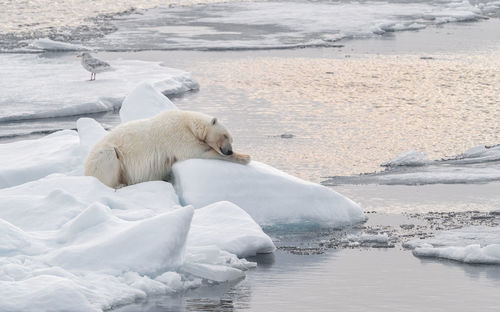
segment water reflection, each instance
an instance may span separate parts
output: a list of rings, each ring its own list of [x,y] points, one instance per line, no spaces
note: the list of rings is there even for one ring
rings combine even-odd
[[[500,120],[500,101],[496,98],[500,91],[500,59],[498,55],[442,56],[428,60],[415,56],[353,57],[346,59],[312,58],[244,57],[213,62],[209,60],[196,62],[196,66],[184,65],[199,81],[202,87],[199,93],[186,96],[176,101],[179,107],[218,115],[234,134],[236,144],[246,151],[250,151],[253,157],[306,179],[319,182],[324,175],[347,175],[380,170],[378,165],[405,151],[422,150],[432,159],[458,154],[477,144],[496,144],[500,142],[500,125],[493,120]],[[293,138],[283,139],[280,134],[292,134]]]

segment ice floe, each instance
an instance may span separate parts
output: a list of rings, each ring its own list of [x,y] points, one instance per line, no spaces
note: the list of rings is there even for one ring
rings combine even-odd
[[[265,164],[255,161],[247,165],[243,165],[217,160],[190,159],[173,165],[174,185],[183,204],[193,204],[195,208],[202,207],[217,201],[226,200],[234,203],[245,210],[249,215],[261,225],[265,225],[309,222],[332,226],[343,226],[363,221],[365,218],[359,205],[330,189],[292,176]]]
[[[351,184],[370,184],[403,185],[442,184],[473,183],[482,183],[496,181],[500,181],[500,145],[488,146],[481,145],[472,148],[463,153],[456,156],[438,160],[428,160],[423,152],[415,151],[406,152],[391,160],[383,164],[385,170],[380,172],[365,174],[357,176],[339,177],[332,177],[322,183],[326,185]]]
[[[228,2],[195,6],[161,7],[136,12],[111,22],[118,30],[105,36],[94,38],[87,43],[96,48],[113,50],[156,49],[178,49],[223,50],[289,48],[309,46],[329,46],[336,45],[338,40],[345,38],[361,38],[379,35],[390,32],[421,29],[433,25],[451,22],[474,21],[484,18],[482,10],[485,3],[478,5],[464,1],[445,1],[431,3],[413,2],[400,3],[371,1],[367,2],[309,2],[305,3],[292,1],[282,2],[273,1],[257,2]],[[490,13],[495,12],[496,6],[489,6]]]
[[[413,255],[421,257],[426,257],[443,258],[468,263],[496,264],[500,264],[500,228],[496,227],[477,226],[440,232],[431,238],[410,240],[404,244],[405,247],[413,249]]]
[[[246,271],[257,264],[242,258],[275,251],[274,243],[258,223],[317,222],[325,225],[340,226],[365,220],[361,208],[352,201],[322,186],[298,179],[262,163],[254,162],[246,166],[221,161],[191,160],[176,165],[176,188],[166,181],[152,181],[129,186],[116,190],[104,185],[94,177],[83,176],[83,163],[90,148],[106,134],[106,130],[92,118],[82,118],[77,121],[77,130],[63,130],[39,139],[0,144],[1,165],[0,172],[0,297],[9,299],[0,302],[0,310],[48,311],[53,310],[100,311],[146,299],[150,296],[172,294],[215,283],[232,283],[244,278]],[[127,98],[120,116],[125,120],[150,117],[165,109],[177,108],[150,83],[144,81]]]
[[[0,96],[0,122],[17,120],[56,117],[109,111],[119,109],[125,96],[135,87],[142,82],[152,84],[157,91],[167,95],[180,93],[199,88],[198,84],[189,73],[179,70],[166,67],[157,62],[149,62],[133,60],[114,60],[110,62],[115,70],[97,75],[96,81],[88,81],[89,77],[87,72],[80,66],[78,59],[71,54],[67,57],[53,58],[27,54],[21,55],[1,54],[0,59],[2,66],[2,75],[10,77],[2,81],[3,92]]]

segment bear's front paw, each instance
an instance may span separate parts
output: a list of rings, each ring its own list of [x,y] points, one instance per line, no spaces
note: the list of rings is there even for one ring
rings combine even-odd
[[[249,163],[251,159],[250,155],[236,153],[234,154],[233,155],[234,159],[239,163],[243,164],[247,164]]]

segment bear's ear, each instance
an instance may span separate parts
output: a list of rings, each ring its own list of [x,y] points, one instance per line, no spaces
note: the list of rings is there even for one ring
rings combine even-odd
[[[217,118],[214,117],[211,122],[211,125],[215,125],[217,122]]]

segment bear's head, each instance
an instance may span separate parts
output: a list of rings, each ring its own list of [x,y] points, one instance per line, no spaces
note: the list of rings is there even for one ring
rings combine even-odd
[[[205,141],[209,146],[222,155],[228,156],[233,154],[232,145],[233,139],[231,135],[225,127],[219,122],[218,122],[217,118],[212,118],[208,127],[206,136]]]

